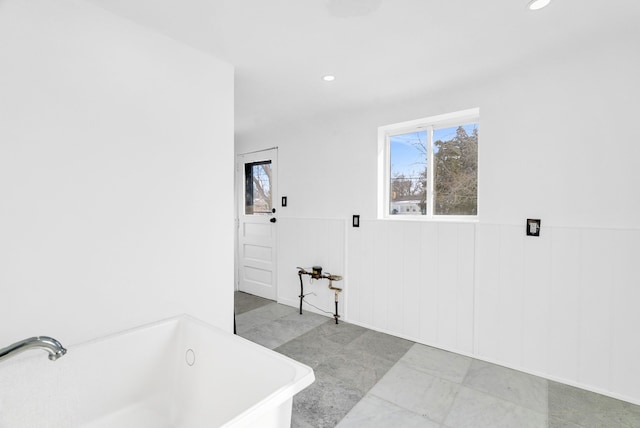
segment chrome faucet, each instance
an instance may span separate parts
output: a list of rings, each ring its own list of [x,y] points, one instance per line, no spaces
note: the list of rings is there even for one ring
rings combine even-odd
[[[54,361],[66,354],[67,350],[56,339],[46,336],[40,336],[38,337],[34,337],[22,340],[0,350],[0,361],[11,358],[17,354],[30,349],[43,349],[49,353],[48,358],[52,361]]]

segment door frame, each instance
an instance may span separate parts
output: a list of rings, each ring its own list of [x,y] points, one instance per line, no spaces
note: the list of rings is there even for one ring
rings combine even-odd
[[[240,279],[240,228],[241,224],[240,219],[244,205],[244,161],[247,156],[265,153],[265,159],[270,158],[276,167],[272,177],[276,184],[273,188],[272,197],[272,207],[276,208],[278,197],[278,188],[277,183],[278,179],[278,146],[251,151],[243,153],[236,153],[234,161],[235,162],[234,175],[234,213],[235,217],[234,246],[234,291],[239,291]],[[273,282],[275,290],[275,299],[277,302],[278,296],[277,255],[278,255],[277,248],[278,242],[277,225],[274,225],[273,231],[274,235],[273,254]],[[269,151],[272,155],[268,155]]]

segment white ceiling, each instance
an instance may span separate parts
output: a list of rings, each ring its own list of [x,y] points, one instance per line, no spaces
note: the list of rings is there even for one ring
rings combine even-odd
[[[148,0],[85,0],[229,62],[236,67],[236,132],[244,132],[273,121],[292,120],[299,116],[367,106],[376,100],[412,96],[494,75],[510,65],[529,61],[549,52],[566,52],[625,29],[639,27],[640,2],[636,0],[555,0],[545,9],[534,12],[526,10],[527,0]],[[328,84],[320,78],[327,73],[336,74],[336,80]],[[640,45],[637,37],[628,42]]]

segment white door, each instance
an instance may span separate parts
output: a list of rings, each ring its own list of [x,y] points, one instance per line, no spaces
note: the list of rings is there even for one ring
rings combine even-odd
[[[276,230],[277,232],[275,203],[277,196],[277,149],[271,149],[238,156],[236,167],[238,188],[238,261],[237,272],[238,290],[275,301],[277,297],[276,256]]]

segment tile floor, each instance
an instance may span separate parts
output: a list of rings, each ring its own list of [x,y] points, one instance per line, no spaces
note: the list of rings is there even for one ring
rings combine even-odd
[[[416,343],[343,322],[336,326],[333,319],[307,312],[301,316],[296,309],[243,293],[237,292],[235,296],[237,331],[239,335],[309,365],[315,372],[316,382],[294,397],[292,427],[337,427],[341,428],[364,427],[487,428],[535,428],[539,427],[562,428],[640,428],[640,407],[607,397],[485,362]]]

